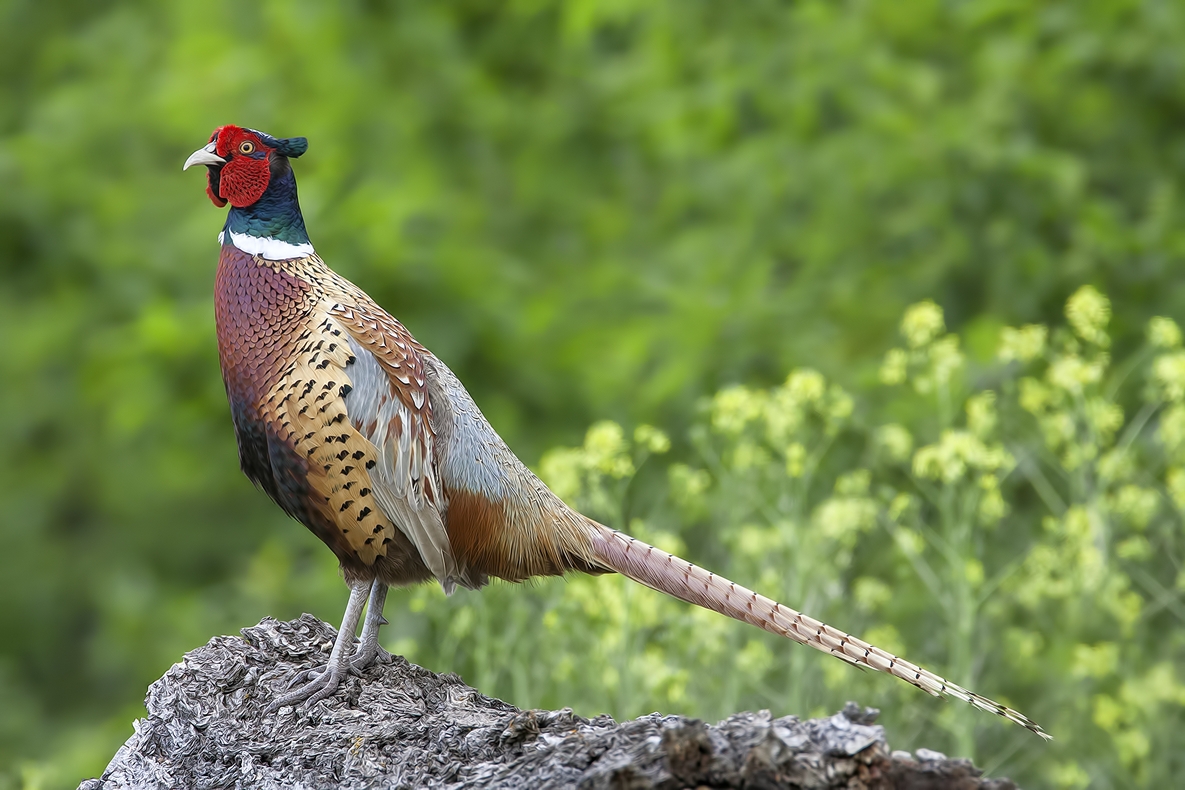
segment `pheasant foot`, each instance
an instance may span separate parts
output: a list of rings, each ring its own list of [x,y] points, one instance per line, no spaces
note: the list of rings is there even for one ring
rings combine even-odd
[[[349,673],[351,669],[348,664],[344,667],[340,666],[327,665],[326,669],[304,685],[292,692],[274,700],[267,708],[267,712],[271,713],[277,711],[282,707],[298,705],[304,703],[306,707],[311,707],[321,700],[331,696],[337,689],[340,684],[341,679]]]
[[[329,664],[325,663],[315,667],[294,672],[289,676],[284,686],[286,692],[299,684],[313,681],[324,675],[329,669]],[[361,672],[356,668],[352,660],[345,663],[341,677],[352,676],[361,676]]]
[[[354,641],[358,622],[370,585],[358,585],[351,588],[350,598],[328,662],[324,667],[297,672],[289,680],[287,688],[306,678],[311,678],[301,687],[272,701],[265,712],[273,713],[286,706],[294,706],[302,703],[309,707],[333,694],[337,689],[342,679],[354,670],[347,653]]]

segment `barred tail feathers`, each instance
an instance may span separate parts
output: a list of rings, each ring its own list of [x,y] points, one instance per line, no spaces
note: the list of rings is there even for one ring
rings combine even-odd
[[[591,549],[596,561],[647,587],[831,654],[849,663],[894,675],[934,696],[949,695],[982,710],[994,713],[1026,728],[1044,739],[1052,739],[1041,727],[1021,713],[954,684],[925,669],[686,561],[620,532],[591,521]]]

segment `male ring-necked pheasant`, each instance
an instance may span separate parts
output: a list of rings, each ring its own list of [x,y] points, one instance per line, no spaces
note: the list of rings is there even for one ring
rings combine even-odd
[[[1018,712],[958,686],[914,664],[588,518],[565,505],[506,446],[453,373],[363,291],[327,267],[311,246],[302,218],[290,160],[307,151],[305,138],[279,139],[248,128],[222,126],[184,164],[207,166],[209,198],[220,208],[230,202],[215,283],[215,308],[220,360],[244,473],[286,511],[334,550],[351,591],[342,625],[325,669],[305,674],[306,684],[272,703],[272,709],[302,702],[310,704],[333,693],[346,672],[365,668],[379,657],[378,635],[387,588],[435,579],[450,593],[457,584],[476,590],[495,577],[514,582],[541,575],[618,572],[646,586],[829,653],[852,664],[892,674],[933,695],[947,694],[1006,718],[1048,738],[1039,726]],[[364,603],[367,611],[358,648],[351,654]]]

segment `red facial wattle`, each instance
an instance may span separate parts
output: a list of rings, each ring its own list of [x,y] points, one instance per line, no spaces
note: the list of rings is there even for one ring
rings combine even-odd
[[[259,159],[242,156],[235,156],[220,171],[220,195],[236,207],[250,206],[260,199],[266,190],[270,179],[270,166],[268,160],[269,152],[265,152],[264,157]]]
[[[225,206],[227,202],[236,207],[250,206],[259,200],[267,189],[270,179],[270,161],[271,149],[251,132],[236,126],[224,126],[215,131],[216,154],[227,160],[225,165],[208,174],[207,194],[216,206]],[[244,153],[242,147],[248,143],[252,151]]]

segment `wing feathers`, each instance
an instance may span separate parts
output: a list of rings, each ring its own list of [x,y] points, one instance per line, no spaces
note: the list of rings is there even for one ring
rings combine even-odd
[[[379,450],[380,462],[370,471],[376,498],[383,509],[415,546],[427,566],[449,593],[465,574],[459,569],[439,510],[441,494],[432,455],[434,440],[424,389],[423,368],[409,344],[393,336],[400,326],[377,328],[379,319],[368,320],[360,309],[337,306],[332,311],[347,331],[349,347],[357,361],[352,367],[353,388],[344,398],[351,423]]]

